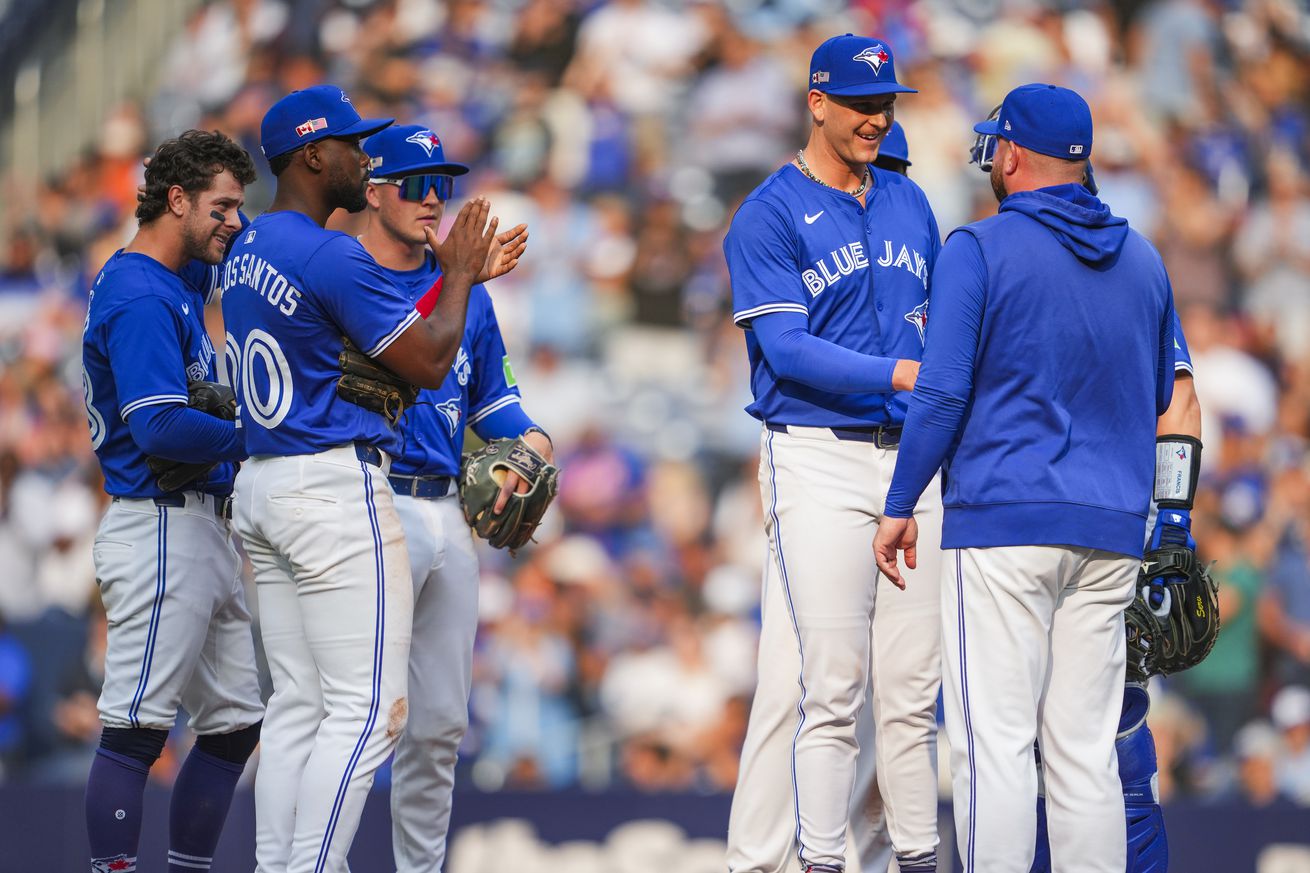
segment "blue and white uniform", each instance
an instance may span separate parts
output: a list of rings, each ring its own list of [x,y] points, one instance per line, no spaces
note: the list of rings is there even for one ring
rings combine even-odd
[[[391,792],[393,851],[399,873],[439,873],[444,862],[458,747],[467,728],[473,647],[478,621],[478,564],[471,531],[465,520],[456,489],[466,426],[484,440],[518,436],[534,424],[522,410],[519,393],[488,291],[477,284],[470,291],[464,334],[452,368],[440,389],[423,389],[418,404],[409,408],[400,423],[405,445],[390,470],[396,508],[406,534],[414,592],[414,616],[409,671],[409,725],[396,751]],[[441,273],[430,252],[425,265],[414,271],[384,271],[417,302]]]
[[[1123,689],[1125,653],[1123,611],[1133,595],[1154,474],[1155,420],[1170,404],[1174,369],[1174,314],[1169,281],[1157,251],[1078,184],[1012,194],[1002,202],[999,215],[955,231],[944,246],[934,277],[934,308],[924,360],[906,424],[906,440],[887,500],[887,515],[905,518],[940,466],[945,484],[942,545],[950,551],[943,570],[944,697],[951,745],[956,829],[966,869],[1028,872],[1036,827],[1037,777],[1031,751],[1033,739],[1041,740],[1054,866],[1058,869],[1123,871],[1126,821],[1114,749]]]
[[[940,245],[936,221],[922,190],[905,176],[872,167],[866,202],[814,182],[790,163],[772,175],[744,201],[723,244],[732,282],[734,321],[745,330],[754,399],[746,411],[762,422],[760,482],[770,548],[763,586],[758,678],[729,825],[729,868],[736,873],[774,873],[794,850],[803,867],[843,869],[857,750],[855,727],[872,669],[877,773],[891,837],[902,871],[934,870],[936,846],[935,702],[940,681],[938,636],[936,589],[938,554],[931,541],[940,526],[940,499],[929,492],[915,510],[925,537],[916,574],[920,585],[903,594],[880,581],[870,548],[895,460],[909,394],[891,390],[896,359],[920,359],[929,309],[929,279]],[[855,817],[881,817],[879,810],[855,810]]]
[[[109,621],[106,676],[99,705],[102,721],[112,727],[171,729],[179,704],[185,705],[197,734],[224,733],[254,724],[262,716],[249,615],[245,607],[237,556],[230,540],[226,516],[234,465],[245,454],[233,425],[188,408],[188,381],[213,380],[215,351],[203,323],[204,298],[185,279],[145,254],[117,252],[101,271],[91,291],[83,343],[84,390],[92,443],[104,473],[106,490],[113,498],[94,543],[97,578]],[[149,453],[194,462],[222,462],[186,492],[164,493],[145,463]],[[196,669],[207,650],[219,658],[212,671]]]
[[[245,454],[234,425],[188,407],[188,382],[214,379],[215,352],[202,319],[206,299],[193,285],[212,290],[211,271],[203,265],[190,265],[186,279],[145,254],[120,251],[113,255],[92,284],[83,340],[83,379],[90,434],[112,501],[98,529],[93,554],[100,595],[109,621],[104,681],[98,707],[105,729],[88,781],[86,809],[94,869],[134,870],[145,776],[158,756],[182,706],[199,738],[184,767],[171,814],[175,828],[221,828],[222,818],[196,806],[197,785],[220,773],[213,796],[229,795],[245,760],[219,760],[210,753],[233,742],[253,748],[263,714],[249,611],[227,519],[234,465]],[[179,492],[164,493],[146,464],[148,454],[192,462],[219,462],[212,472]],[[169,861],[208,870],[209,855],[175,855],[172,848],[204,843],[204,839],[172,843]]]
[[[258,588],[262,636],[275,691],[268,704],[256,789],[258,870],[262,873],[342,871],[374,772],[394,747],[407,721],[406,670],[409,652],[412,593],[404,536],[386,477],[392,459],[402,448],[402,434],[380,415],[338,398],[335,389],[344,337],[372,356],[382,352],[419,318],[408,295],[394,284],[353,237],[326,230],[298,211],[260,215],[240,236],[222,269],[223,309],[241,424],[250,458],[236,478],[234,520],[252,563]]]

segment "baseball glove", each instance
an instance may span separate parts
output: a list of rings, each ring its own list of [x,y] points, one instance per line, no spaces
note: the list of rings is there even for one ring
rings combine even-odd
[[[186,462],[155,456],[147,456],[147,464],[153,474],[160,489],[166,492],[178,491],[204,477],[217,466],[217,462]],[[188,406],[225,421],[235,421],[237,403],[232,389],[221,383],[198,380],[188,382]]]
[[[494,548],[507,548],[512,552],[528,542],[557,493],[558,470],[521,438],[493,440],[478,451],[465,455],[462,461],[460,479],[460,497],[466,522]],[[504,509],[498,513],[493,510],[507,471],[512,470],[530,484],[528,492],[511,494]]]
[[[1152,675],[1171,675],[1201,663],[1214,646],[1221,625],[1217,596],[1217,584],[1212,578],[1207,567],[1201,565],[1191,549],[1181,546],[1167,546],[1147,551],[1139,573],[1136,596],[1125,612],[1128,659],[1128,680],[1141,682]]]
[[[408,407],[417,401],[419,390],[393,372],[361,352],[349,339],[343,339],[344,346],[339,356],[339,364],[343,373],[337,383],[337,394],[344,400],[384,416],[390,424],[395,425]]]

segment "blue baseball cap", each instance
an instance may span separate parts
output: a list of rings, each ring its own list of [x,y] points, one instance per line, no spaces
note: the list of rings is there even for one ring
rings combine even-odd
[[[385,129],[371,137],[364,143],[364,149],[371,159],[371,172],[374,177],[397,177],[420,174],[440,174],[459,176],[469,172],[469,167],[459,163],[446,161],[441,141],[430,129],[417,125],[397,125]]]
[[[873,38],[848,34],[829,38],[814,50],[810,64],[809,89],[838,96],[867,96],[894,93],[917,93],[916,89],[899,84],[896,79],[892,51],[885,41]]]
[[[903,127],[894,120],[891,128],[884,137],[879,149],[878,157],[887,158],[901,162],[908,166],[912,166],[909,156],[908,142]]]
[[[976,133],[1001,137],[1033,151],[1050,156],[1070,160],[1089,159],[1092,151],[1093,129],[1090,108],[1084,99],[1072,90],[1044,83],[1033,83],[1014,88],[1004,99],[997,117],[973,126]]]
[[[391,125],[395,119],[362,119],[346,94],[339,86],[320,85],[291,93],[274,104],[266,113],[261,123],[261,150],[268,159],[293,151],[308,143],[331,137],[369,136]]]

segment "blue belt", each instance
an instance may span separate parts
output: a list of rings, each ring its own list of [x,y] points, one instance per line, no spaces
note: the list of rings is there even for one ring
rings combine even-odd
[[[397,474],[387,477],[395,493],[399,495],[425,499],[435,499],[447,497],[452,491],[453,478],[448,476],[410,476]]]
[[[870,443],[879,448],[892,448],[899,445],[903,426],[895,426],[837,427],[822,428],[829,431],[839,440]],[[788,426],[783,424],[766,423],[766,429],[776,432],[788,433]]]
[[[212,507],[216,516],[224,520],[230,520],[232,512],[232,499],[231,495],[225,496],[204,494],[203,496],[212,497]],[[177,492],[150,498],[156,506],[175,508],[183,508],[187,505],[185,493]],[[113,501],[117,502],[122,498],[114,496]]]
[[[383,457],[381,450],[372,445],[356,442],[354,445],[357,458],[361,461],[380,468],[382,467]]]

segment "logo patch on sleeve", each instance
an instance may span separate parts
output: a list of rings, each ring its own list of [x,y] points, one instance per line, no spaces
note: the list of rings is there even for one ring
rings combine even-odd
[[[504,377],[507,387],[513,387],[517,384],[515,376],[511,365],[509,356],[505,355],[502,360]]]

